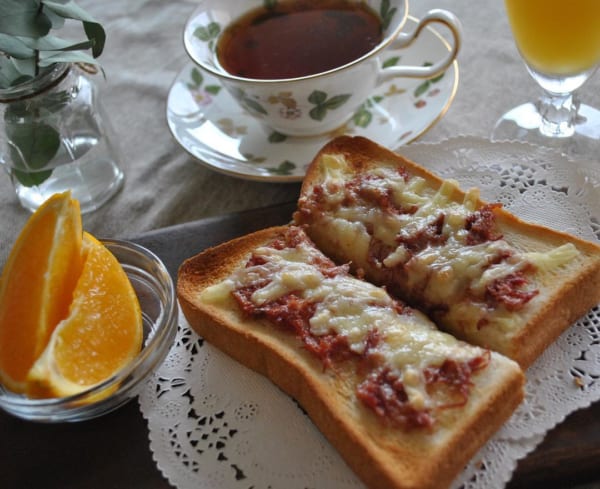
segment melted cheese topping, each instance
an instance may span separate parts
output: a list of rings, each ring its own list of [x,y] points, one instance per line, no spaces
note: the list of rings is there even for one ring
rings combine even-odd
[[[375,330],[382,336],[377,348],[377,352],[387,365],[399,371],[411,403],[418,409],[426,408],[429,402],[422,376],[422,370],[428,366],[440,366],[445,360],[468,361],[483,354],[483,350],[460,342],[450,335],[437,330],[434,324],[418,311],[411,310],[407,313],[399,313],[393,300],[384,289],[357,279],[345,273],[329,277],[323,275],[318,267],[310,264],[312,256],[323,256],[314,247],[302,244],[295,248],[276,249],[268,247],[259,248],[253,254],[261,256],[266,263],[240,268],[225,280],[204,290],[199,298],[206,303],[218,304],[230,299],[231,293],[241,288],[263,283],[251,296],[252,302],[258,306],[273,301],[291,292],[316,305],[315,313],[309,320],[311,334],[317,337],[334,333],[347,339],[350,350],[358,354],[364,354],[369,334]]]
[[[422,177],[414,176],[406,179],[395,169],[383,166],[375,168],[369,173],[370,178],[364,178],[360,183],[362,189],[392,194],[395,205],[400,209],[412,208],[411,212],[391,212],[360,198],[352,205],[336,205],[344,200],[346,191],[345,185],[349,175],[343,157],[325,155],[322,167],[333,168],[323,175],[323,187],[327,196],[326,209],[322,217],[326,226],[331,226],[330,235],[341,236],[339,247],[347,258],[362,267],[374,267],[375,271],[403,267],[406,272],[400,285],[410,295],[417,290],[419,301],[425,304],[448,306],[447,319],[455,317],[463,328],[476,329],[483,318],[487,321],[498,319],[504,329],[518,326],[519,318],[506,312],[501,304],[494,311],[485,301],[486,287],[496,281],[534,266],[541,270],[548,270],[562,266],[578,256],[579,252],[573,245],[569,244],[547,252],[521,253],[503,239],[490,240],[474,245],[468,244],[467,219],[478,209],[479,193],[477,189],[468,190],[462,202],[456,200],[458,185],[454,180],[445,180],[438,190],[432,189]],[[423,249],[410,254],[404,243],[433,225],[443,215],[441,234],[445,242],[428,245]],[[391,251],[374,265],[368,262],[369,244],[372,238],[386,245]],[[461,319],[454,309],[469,313]]]

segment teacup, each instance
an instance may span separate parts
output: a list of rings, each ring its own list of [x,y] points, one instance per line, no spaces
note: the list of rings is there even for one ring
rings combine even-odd
[[[223,85],[247,112],[275,131],[292,136],[314,136],[332,131],[343,125],[369,97],[377,86],[391,78],[433,78],[444,72],[456,58],[461,42],[461,25],[456,16],[446,10],[434,9],[421,18],[412,32],[402,32],[408,17],[408,0],[355,0],[365,4],[380,18],[382,29],[382,39],[377,45],[365,54],[340,66],[322,72],[294,78],[272,79],[247,78],[232,74],[224,69],[217,55],[217,46],[224,29],[246,12],[267,5],[273,5],[278,0],[203,0],[187,22],[184,32],[185,49],[195,64],[218,78]],[[451,35],[450,49],[444,58],[428,66],[384,66],[380,56],[386,48],[398,49],[407,46],[415,40],[424,27],[431,23],[440,23],[447,27]]]

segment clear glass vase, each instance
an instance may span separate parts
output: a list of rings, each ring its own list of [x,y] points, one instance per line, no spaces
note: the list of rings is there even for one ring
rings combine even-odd
[[[118,164],[119,158],[114,135],[108,119],[98,99],[98,90],[88,75],[75,65],[60,62],[48,68],[34,79],[14,87],[0,90],[0,161],[9,175],[21,205],[33,211],[52,194],[69,190],[80,203],[82,213],[93,211],[109,200],[122,186],[124,175]]]

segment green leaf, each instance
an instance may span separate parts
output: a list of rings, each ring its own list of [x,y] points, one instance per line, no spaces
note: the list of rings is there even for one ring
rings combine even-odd
[[[193,68],[191,72],[191,78],[195,85],[197,86],[201,86],[203,82],[203,77],[201,73],[197,68]]]
[[[63,90],[55,92],[47,92],[44,97],[24,99],[15,101],[7,105],[4,114],[4,120],[7,125],[7,133],[12,134],[8,128],[13,128],[15,124],[19,125],[24,121],[31,120],[32,116],[42,118],[58,112],[64,108],[69,102],[71,97],[69,92]]]
[[[16,69],[11,59],[7,58],[3,56],[0,56],[0,88],[6,88],[17,85],[19,83],[25,81],[31,77],[24,76]]]
[[[274,131],[269,135],[268,140],[271,143],[277,143],[284,142],[287,138],[287,136],[277,131]]]
[[[0,33],[0,51],[1,51],[10,56],[15,58],[22,59],[30,58],[35,56],[35,51],[31,48],[26,45],[19,37]]]
[[[213,95],[217,95],[220,91],[222,87],[218,85],[206,85],[205,88],[206,92],[207,92]]]
[[[46,0],[41,0],[43,5],[57,15],[69,19],[82,21],[84,30],[88,39],[92,45],[92,55],[95,59],[100,56],[104,48],[106,37],[105,31],[101,24],[96,21],[92,15],[82,8],[75,2],[71,0],[65,2]]]
[[[271,173],[273,174],[284,175],[290,175],[292,171],[296,168],[296,165],[288,160],[284,160],[278,167],[274,168],[270,168],[266,169]]]
[[[357,111],[353,117],[353,122],[358,126],[364,128],[368,127],[372,120],[372,113],[366,109],[362,108]]]
[[[20,75],[26,76],[32,78],[36,76],[36,62],[35,58],[20,59],[16,58],[11,58],[12,62],[17,70],[22,74]]]
[[[40,0],[2,0],[0,3],[0,33],[17,36],[30,37],[36,38],[44,36],[50,31],[52,24],[49,18],[40,8]]]
[[[441,74],[435,77],[430,80],[432,83],[436,83],[440,81],[444,78],[445,73],[441,73]]]
[[[215,22],[211,22],[208,26],[208,30],[210,35],[212,39],[215,39],[219,34],[221,29],[219,24]]]
[[[32,50],[47,51],[68,51],[86,49],[92,47],[93,42],[89,40],[75,43],[69,40],[65,40],[52,35],[48,35],[38,39],[23,38],[19,38],[23,44]]]
[[[309,111],[309,115],[313,120],[322,121],[325,117],[327,112],[327,108],[322,105],[318,105]]]
[[[308,100],[311,103],[316,105],[320,105],[324,103],[327,98],[327,94],[323,91],[315,90],[309,95]]]
[[[244,98],[243,101],[244,105],[251,111],[254,111],[264,115],[268,114],[267,113],[267,111],[263,108],[261,104],[254,100],[249,98]]]
[[[101,24],[94,22],[83,22],[84,31],[88,38],[92,43],[92,57],[97,58],[102,54],[104,47],[106,39],[106,34],[104,29]]]
[[[336,109],[338,108],[346,102],[351,96],[351,94],[341,94],[343,95],[338,95],[333,97],[326,101],[324,105],[329,109]]]
[[[419,97],[425,93],[429,88],[431,83],[428,79],[422,83],[415,89],[414,94],[415,97]]]
[[[28,101],[24,100],[17,100],[7,105],[4,114],[4,121],[6,124],[6,132],[8,137],[11,133],[10,127],[11,128],[13,124],[17,124],[27,118],[31,118],[31,112],[28,108]]]
[[[388,28],[391,21],[397,10],[396,7],[392,8],[389,0],[382,0],[380,7],[380,13],[382,24],[382,29],[384,30]]]
[[[396,66],[400,59],[400,56],[395,56],[384,61],[382,67],[383,65],[383,68],[394,66]]]
[[[390,0],[382,0],[381,4],[380,5],[380,13],[381,17],[385,17],[390,8]]]
[[[14,165],[24,169],[38,170],[43,169],[55,156],[60,146],[60,137],[58,131],[50,125],[43,123],[28,123],[7,126],[8,137],[14,146],[11,146],[11,155]]]
[[[220,32],[220,26],[217,22],[212,22],[205,26],[200,26],[194,30],[194,35],[202,41],[207,42],[217,37]]]
[[[13,169],[12,171],[15,177],[23,186],[28,187],[38,186],[48,179],[52,175],[53,169],[48,170],[30,173],[16,169]]]
[[[43,53],[45,52],[40,53],[39,67],[46,67],[58,62],[77,63],[85,63],[97,65],[98,63],[93,57],[85,53],[78,51],[68,51],[62,52],[51,52],[51,54]]]
[[[85,63],[97,64],[92,60],[101,55],[106,39],[104,28],[87,12],[72,0],[0,0],[0,51],[9,55],[14,63],[12,71],[4,65],[0,81],[4,87],[8,83],[13,87],[17,79],[21,80],[38,75],[39,67],[47,67],[56,62]],[[50,29],[62,27],[66,18],[82,22],[87,39],[80,41],[65,40],[49,34]],[[91,49],[91,56],[79,51]],[[15,77],[13,71],[19,71],[21,76]]]
[[[51,22],[52,26],[52,29],[60,29],[65,25],[65,21],[66,19],[64,17],[60,16],[49,9],[45,9],[44,14],[48,17]]]
[[[397,10],[395,7],[393,8],[387,12],[386,16],[382,19],[382,26],[383,30],[386,30],[389,26]]]
[[[65,2],[46,0],[41,0],[42,4],[60,16],[65,18],[95,23],[96,21],[88,12],[83,9],[72,0]]]
[[[441,73],[441,74],[429,80],[430,82],[435,83],[439,82],[444,77],[445,73]],[[433,63],[431,62],[424,62],[423,65],[424,67],[428,67],[433,65]]]

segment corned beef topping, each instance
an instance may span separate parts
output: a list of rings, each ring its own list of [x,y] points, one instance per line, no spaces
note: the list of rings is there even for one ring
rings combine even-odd
[[[270,301],[257,305],[251,299],[256,291],[269,285],[272,281],[272,277],[264,277],[249,285],[240,287],[232,292],[243,313],[249,316],[265,319],[275,326],[296,336],[301,342],[305,349],[321,360],[324,368],[330,368],[336,363],[355,358],[357,375],[365,376],[365,380],[356,389],[356,397],[386,422],[404,429],[430,428],[434,422],[434,411],[429,408],[417,408],[411,404],[399,374],[386,365],[385,358],[379,351],[383,335],[375,328],[368,331],[362,353],[352,350],[346,337],[333,332],[323,335],[312,334],[310,320],[316,312],[317,304],[302,297],[299,291],[292,291]],[[428,368],[423,371],[426,385],[441,384],[453,391],[459,391],[463,405],[469,393],[471,373],[485,365],[476,358],[465,366],[449,360],[438,369]],[[271,243],[272,248],[280,251],[289,248],[312,243],[300,229],[293,228]],[[347,274],[347,267],[338,267],[330,260],[318,253],[310,255],[313,266],[317,267],[327,278],[341,274]],[[270,257],[253,252],[245,267],[268,265]],[[405,307],[397,301],[393,301],[393,307],[399,313],[405,312]],[[454,407],[445,404],[443,408]]]
[[[348,341],[346,337],[334,333],[325,335],[317,336],[308,333],[302,340],[306,349],[310,352],[318,357],[322,360],[324,368],[331,368],[333,361],[342,361],[359,355],[350,349]]]
[[[427,386],[436,386],[443,385],[446,389],[447,395],[453,399],[437,408],[445,409],[464,406],[468,400],[470,390],[473,385],[471,379],[473,374],[487,367],[490,361],[490,352],[486,351],[484,355],[476,357],[466,362],[460,362],[450,359],[445,360],[441,365],[435,367],[431,366],[424,369],[424,375]]]
[[[255,315],[256,307],[251,298],[254,292],[266,286],[270,283],[270,280],[266,279],[264,281],[260,281],[253,284],[245,287],[241,287],[233,291],[232,294],[235,299],[242,310],[245,316],[249,317]]]
[[[357,388],[357,397],[378,416],[391,425],[408,430],[418,428],[431,428],[435,422],[430,409],[417,409],[411,404],[403,383],[400,374],[387,367],[372,372]]]
[[[386,366],[370,373],[364,381],[358,386],[357,395],[359,399],[385,421],[408,430],[416,428],[431,428],[435,422],[434,407],[415,409],[411,403],[400,373]],[[478,356],[468,361],[460,362],[450,359],[445,360],[440,366],[432,366],[424,368],[423,373],[427,389],[436,388],[443,388],[448,401],[440,405],[435,406],[435,409],[448,409],[461,407],[466,404],[472,385],[472,375],[487,367],[490,361],[490,352],[486,351],[483,355]]]
[[[397,236],[396,241],[403,246],[412,254],[416,254],[430,246],[441,246],[445,244],[448,238],[443,233],[442,235],[445,220],[445,216],[442,212],[436,219],[429,223],[424,227],[419,229],[409,236]]]
[[[467,217],[465,224],[465,228],[468,232],[466,243],[468,245],[474,245],[484,243],[490,241],[495,241],[503,238],[502,234],[498,233],[495,226],[496,220],[494,209],[502,207],[501,203],[496,203],[492,204],[487,204]]]
[[[282,250],[288,248],[296,248],[301,245],[306,244],[312,245],[311,241],[305,233],[298,227],[293,226],[288,228],[287,228],[285,232],[281,237],[274,239],[270,245],[271,248],[278,250]]]
[[[330,367],[333,360],[341,360],[357,355],[349,348],[347,338],[334,334],[316,336],[311,333],[309,321],[315,312],[316,304],[302,298],[296,293],[286,294],[273,301],[257,306],[251,300],[252,294],[261,287],[250,286],[238,289],[232,293],[245,315],[257,318],[264,318],[279,328],[295,335],[302,343],[304,347],[322,361],[325,368]]]
[[[302,221],[308,221],[312,217],[322,216],[326,207],[326,193],[322,184],[317,184],[312,188],[312,192],[306,196],[301,196],[298,202],[298,208],[295,214],[295,219]]]
[[[487,264],[486,262],[487,267],[499,264],[507,260],[513,256],[514,252],[510,250],[504,248],[499,250],[493,255],[488,257]]]
[[[367,259],[368,263],[379,268],[383,268],[383,262],[387,256],[391,254],[394,250],[394,248],[384,243],[380,240],[372,236],[371,237],[368,249],[368,254]]]
[[[407,281],[410,273],[407,269],[409,263],[414,266],[418,263],[410,260],[414,257],[418,257],[419,253],[429,248],[444,246],[448,239],[443,233],[446,214],[441,213],[432,221],[428,222],[426,226],[418,229],[409,235],[399,234],[396,238],[396,243],[407,251],[406,255],[389,268],[384,265],[385,259],[397,250],[373,236],[371,228],[367,227],[371,235],[368,251],[367,261],[378,270],[380,276],[379,280],[400,286]],[[518,311],[540,292],[536,289],[525,290],[530,283],[527,274],[535,270],[534,264],[526,263],[520,271],[497,279],[488,284],[483,293],[474,294],[472,290],[464,289],[463,296],[464,300],[482,301],[491,310],[503,305],[508,311]],[[465,222],[465,228],[468,232],[466,240],[468,246],[472,246],[502,239],[502,235],[496,232],[494,210],[502,204],[490,204],[469,215]],[[425,290],[431,275],[425,272],[422,283],[414,285],[409,295],[414,305],[420,307],[439,318],[449,311],[450,305],[443,301],[417,300],[420,290]],[[508,248],[504,247],[494,250],[481,265],[481,274],[494,265],[498,265],[514,257],[516,252]],[[486,318],[479,318],[477,326],[480,329],[489,323]],[[395,288],[391,292],[399,293]]]
[[[392,188],[386,185],[386,177],[372,174],[360,175],[346,182],[344,198],[342,201],[342,206],[347,207],[352,207],[359,203],[364,206],[373,207],[377,207],[387,213],[394,214],[414,214],[419,208],[415,205],[411,205],[405,208],[401,206],[395,201]],[[408,175],[405,170],[401,176],[407,181]]]
[[[517,311],[521,309],[540,292],[537,290],[525,290],[522,288],[528,285],[528,280],[521,271],[496,279],[487,285],[485,291],[485,297],[487,302],[490,307],[495,307],[499,304],[503,304],[508,311]]]
[[[267,260],[265,256],[259,255],[253,253],[250,257],[246,264],[246,268],[263,265],[267,263]]]
[[[323,255],[316,255],[311,258],[310,264],[316,267],[322,273],[324,277],[329,278],[334,278],[335,276],[348,274],[350,268],[348,264],[337,265],[332,261],[328,258]]]
[[[365,346],[362,355],[361,363],[359,366],[359,370],[363,373],[380,366],[384,360],[379,347],[383,338],[379,330],[373,329],[368,332],[365,342]]]

